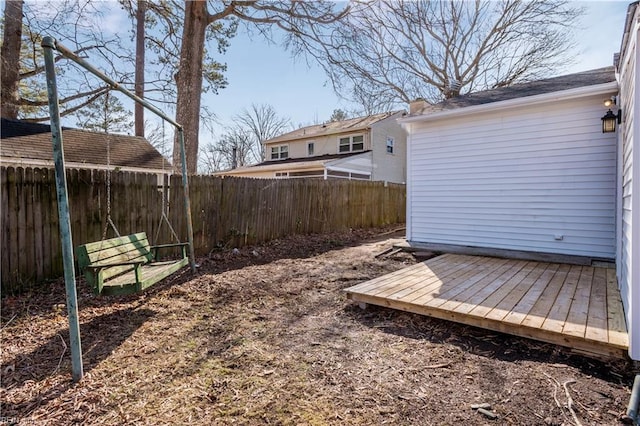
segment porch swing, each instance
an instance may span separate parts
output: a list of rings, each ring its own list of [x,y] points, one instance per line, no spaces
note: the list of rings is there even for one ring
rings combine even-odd
[[[147,234],[143,232],[121,236],[111,217],[111,135],[107,135],[106,152],[107,156],[106,187],[106,216],[101,240],[81,245],[76,248],[78,267],[83,272],[87,283],[93,290],[96,295],[119,295],[130,294],[142,291],[181,269],[190,262],[186,252],[188,244],[180,241],[168,218],[168,203],[166,199],[167,184],[162,186],[162,211],[155,236],[154,245],[150,245]],[[158,245],[157,242],[163,223],[166,224],[176,242],[167,244]],[[178,247],[182,255],[176,260],[161,260],[159,255],[161,249],[169,249]],[[116,236],[107,240],[107,234],[110,226]],[[165,177],[164,166],[163,160],[163,177]],[[163,139],[164,137],[164,122],[163,124]]]
[[[64,161],[64,148],[59,109],[55,67],[54,50],[79,65],[105,82],[113,89],[120,91],[158,116],[175,127],[181,156],[184,217],[185,217],[189,251],[188,262],[183,247],[183,259],[177,262],[173,262],[160,273],[146,279],[142,267],[163,266],[157,262],[150,262],[152,250],[144,233],[110,239],[88,244],[82,250],[85,261],[78,263],[91,271],[96,278],[95,290],[101,294],[133,293],[158,282],[162,276],[167,276],[189,263],[192,273],[196,273],[193,239],[193,230],[190,206],[188,176],[187,171],[183,127],[152,104],[130,92],[87,62],[49,36],[45,36],[41,43],[44,57],[51,128],[51,132],[58,204],[58,212],[69,328],[69,336],[72,364],[72,375],[74,383],[80,381],[83,376],[82,354],[78,313],[76,281],[67,186]],[[123,254],[131,251],[141,253],[134,261],[128,257],[119,257],[121,265],[106,268],[104,259],[99,258],[92,264],[91,254],[109,250],[116,259]],[[105,285],[105,271],[109,271],[109,285]],[[133,274],[134,280],[119,278]],[[113,274],[112,268],[120,270]],[[124,280],[121,284],[115,285],[119,280]],[[100,269],[103,275],[100,279]],[[132,272],[126,269],[131,268]]]

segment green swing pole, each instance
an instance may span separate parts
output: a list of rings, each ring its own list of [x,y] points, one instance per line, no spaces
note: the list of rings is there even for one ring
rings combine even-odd
[[[189,256],[191,271],[196,272],[195,256],[193,240],[193,228],[190,204],[189,192],[188,175],[186,167],[186,157],[185,152],[183,127],[178,123],[166,115],[159,109],[152,104],[130,92],[115,81],[107,76],[99,70],[78,56],[72,51],[59,43],[51,37],[45,37],[42,42],[43,48],[46,38],[51,48],[55,49],[67,58],[73,61],[87,70],[111,86],[112,88],[121,92],[136,102],[141,104],[161,118],[172,124],[177,130],[181,153],[182,173],[182,178],[184,197],[184,208],[186,220],[188,242],[189,248]]]
[[[83,368],[76,288],[72,236],[70,222],[68,195],[64,161],[63,139],[61,130],[57,88],[53,54],[54,40],[50,37],[45,37],[41,43],[44,53],[49,108],[56,182],[56,186],[59,220],[62,248],[69,327],[70,343],[72,362],[72,377],[74,382],[79,382],[83,376]]]

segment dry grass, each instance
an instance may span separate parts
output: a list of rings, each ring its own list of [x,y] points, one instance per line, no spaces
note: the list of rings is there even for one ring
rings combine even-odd
[[[187,424],[369,425],[374,424],[573,424],[564,389],[556,383],[576,380],[568,388],[575,414],[583,424],[617,424],[628,400],[632,372],[629,363],[608,364],[566,354],[557,347],[382,308],[360,309],[347,303],[340,289],[414,263],[414,259],[404,253],[388,259],[375,259],[373,255],[389,245],[385,237],[369,240],[382,230],[365,230],[340,234],[292,237],[236,253],[218,253],[201,261],[200,276],[193,277],[186,271],[140,295],[107,299],[93,297],[81,283],[79,298],[82,340],[86,375],[81,383],[72,385],[63,282],[56,282],[37,293],[2,299],[2,420],[28,424],[182,425]],[[499,418],[492,421],[470,408],[470,404],[488,402]]]

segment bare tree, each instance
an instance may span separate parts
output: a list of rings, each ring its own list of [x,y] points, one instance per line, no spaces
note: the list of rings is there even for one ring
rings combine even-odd
[[[201,151],[202,157],[200,163],[204,171],[208,173],[216,171],[245,166],[258,163],[264,161],[264,142],[285,132],[291,125],[290,119],[278,115],[276,111],[271,105],[265,104],[258,105],[254,104],[233,117],[234,125],[226,127],[223,135],[214,142],[203,147]]]
[[[287,128],[291,127],[291,123],[290,119],[279,116],[273,106],[266,104],[257,105],[253,103],[250,108],[244,110],[239,114],[234,117],[237,131],[233,133],[246,135],[249,145],[243,157],[243,161],[247,164],[251,164],[263,161],[265,157],[264,149],[263,145],[265,141],[283,133]]]
[[[310,2],[294,1],[254,1],[225,0],[212,2],[196,1],[186,1],[179,69],[176,76],[177,94],[176,120],[184,126],[187,163],[188,173],[196,173],[199,138],[200,110],[203,74],[220,71],[203,68],[207,31],[216,30],[221,32],[220,26],[227,22],[235,22],[239,20],[258,27],[265,26],[275,26],[287,32],[294,38],[310,32],[311,28],[319,24],[325,25],[336,21],[345,15],[346,9],[336,11],[335,4],[324,0]],[[179,158],[179,147],[176,140],[174,144],[174,159]]]
[[[173,127],[167,123],[162,121],[157,121],[145,120],[144,126],[145,128],[145,139],[160,152],[162,156],[169,160],[172,152],[172,142],[171,137],[173,133]]]
[[[107,35],[100,31],[98,23],[105,12],[89,0],[68,0],[47,4],[34,2],[26,3],[20,1],[5,1],[5,16],[3,36],[3,59],[7,58],[11,72],[2,75],[2,91],[3,101],[10,98],[12,104],[17,107],[17,113],[9,108],[10,115],[32,121],[48,121],[48,104],[45,85],[43,58],[40,43],[43,36],[50,35],[74,49],[76,54],[85,55],[91,54],[93,62],[118,82],[123,84],[131,80],[127,70],[134,67],[127,66],[133,55],[123,47],[118,35],[114,34]],[[61,106],[61,116],[69,115],[98,99],[110,89],[107,85],[91,77],[78,66],[59,55],[54,58],[60,74],[64,74],[64,78],[58,80],[59,101]],[[16,42],[19,38],[18,73],[15,72]],[[22,6],[21,13],[16,12]],[[18,33],[18,27],[23,31]],[[7,47],[5,57],[5,43]]]
[[[560,0],[438,1],[417,0],[408,1],[379,0],[355,3],[348,17],[330,28],[313,26],[311,36],[295,39],[296,47],[315,57],[328,74],[337,93],[344,98],[361,103],[368,113],[390,109],[418,98],[434,102],[473,91],[504,86],[545,75],[567,64],[567,50],[572,45],[571,30],[582,10],[569,1]]]
[[[211,173],[222,170],[226,170],[251,164],[247,159],[251,157],[252,145],[250,134],[237,127],[232,128],[228,128],[224,134],[213,143],[204,146],[201,151],[200,165],[204,173]]]

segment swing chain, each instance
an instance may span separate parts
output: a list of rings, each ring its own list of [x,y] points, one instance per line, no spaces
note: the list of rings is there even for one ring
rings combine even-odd
[[[156,232],[154,240],[157,245],[163,221],[166,223],[172,235],[176,242],[180,242],[179,238],[168,218],[169,210],[169,201],[166,195],[170,188],[170,181],[171,177],[170,174],[165,174],[165,164],[164,157],[163,155],[162,170],[163,180],[161,192],[161,215]],[[161,147],[163,154],[165,151],[166,142],[165,133],[165,119],[162,122],[162,147]]]
[[[107,132],[107,170],[106,174],[107,208],[105,225],[103,231],[102,238],[103,242],[106,238],[107,231],[110,224],[117,237],[121,236],[117,228],[113,222],[111,216],[111,135]],[[106,103],[108,106],[109,96],[109,92],[107,92],[105,96],[106,96]]]

